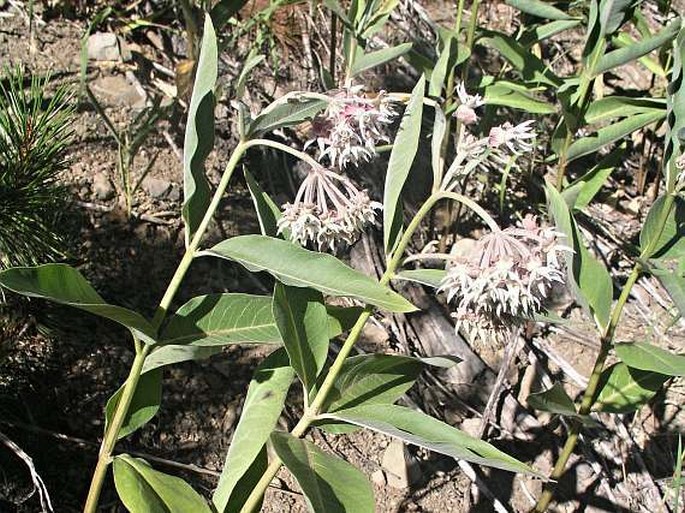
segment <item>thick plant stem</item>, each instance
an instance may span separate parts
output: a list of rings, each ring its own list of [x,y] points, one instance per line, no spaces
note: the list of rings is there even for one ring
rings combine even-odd
[[[642,264],[638,261],[634,266],[616,304],[613,309],[609,323],[602,335],[600,348],[586,389],[584,393],[578,412],[580,416],[588,415],[591,411],[598,389],[600,377],[607,357],[612,346],[616,329],[620,320],[623,309],[629,297],[632,288],[642,272]],[[542,513],[546,511],[554,497],[555,482],[562,477],[569,459],[576,446],[582,425],[579,420],[573,419],[566,441],[552,472],[550,478],[532,513]],[[650,243],[641,253],[639,261],[651,257],[660,239],[674,202],[674,196],[670,195],[666,197],[666,204],[656,232],[652,238]]]
[[[98,459],[84,508],[84,513],[92,513],[96,511],[100,495],[113,450],[118,438],[119,433],[124,421],[139,380],[145,359],[149,351],[150,345],[145,345],[136,355],[116,409],[101,446]]]
[[[136,355],[111,422],[108,426],[101,446],[96,467],[93,474],[85,506],[84,513],[95,513],[104,481],[111,458],[112,453],[138,384],[145,360],[151,348],[149,345],[141,345],[135,340]],[[228,163],[208,208],[189,244],[184,255],[171,280],[157,308],[152,321],[153,326],[158,329],[163,321],[167,311],[195,255],[201,241],[211,221],[236,167],[247,148],[256,145],[256,141],[241,141],[235,149]]]
[[[306,413],[302,416],[290,434],[298,438],[302,437],[321,410],[342,368],[345,361],[351,352],[373,310],[372,306],[367,306],[359,316],[329,370],[317,394]],[[415,231],[437,201],[444,198],[439,192],[430,196],[415,215],[402,236],[388,261],[387,268],[379,281],[382,285],[386,285],[390,282]],[[254,488],[241,509],[241,513],[256,513],[266,489],[276,475],[282,464],[281,459],[275,456]]]

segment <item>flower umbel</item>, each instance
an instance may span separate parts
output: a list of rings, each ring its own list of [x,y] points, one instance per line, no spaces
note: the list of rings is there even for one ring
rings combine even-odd
[[[475,109],[483,105],[484,101],[480,95],[471,95],[467,93],[464,84],[461,83],[456,86],[456,92],[460,103],[455,112],[455,117],[461,122],[468,125],[476,123],[478,119]]]
[[[283,205],[283,215],[278,221],[278,233],[290,231],[290,239],[304,246],[313,243],[320,250],[325,247],[334,251],[339,243],[350,244],[356,241],[365,227],[375,221],[375,210],[381,208],[381,204],[370,199],[366,191],[358,189],[349,178],[321,166],[313,167],[299,188],[294,202]]]
[[[535,134],[531,127],[533,120],[529,120],[514,126],[507,122],[500,126],[492,128],[489,133],[488,142],[489,146],[493,148],[498,148],[504,145],[513,153],[517,155],[522,153],[531,151],[533,146],[531,140],[535,138]]]
[[[380,142],[389,142],[387,128],[397,116],[391,100],[383,90],[374,98],[368,98],[362,94],[362,88],[358,86],[338,91],[332,95],[332,99],[323,114],[316,116],[312,122],[313,139],[307,145],[316,142],[320,151],[319,160],[328,159],[332,166],[342,168],[350,164],[356,165],[372,159],[376,154],[375,146]]]
[[[563,283],[565,274],[558,254],[572,250],[558,243],[559,235],[553,228],[539,228],[536,217],[528,215],[519,226],[491,232],[477,241],[463,254],[454,255],[448,267],[448,271],[438,290],[446,292],[448,301],[455,302],[457,306],[453,315],[457,322],[456,328],[464,327],[471,337],[485,339],[489,337],[502,338],[512,329],[542,310],[544,302],[554,282]]]

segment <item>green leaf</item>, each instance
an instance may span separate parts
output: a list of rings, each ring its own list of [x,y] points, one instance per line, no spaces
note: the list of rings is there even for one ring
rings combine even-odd
[[[434,178],[434,183],[438,184],[441,180],[444,167],[444,158],[442,152],[442,146],[447,128],[447,119],[442,109],[436,106],[434,110],[435,114],[431,139],[431,165]]]
[[[347,358],[328,396],[323,409],[330,412],[362,405],[381,404],[391,404],[401,397],[406,391],[410,389],[426,365],[451,366],[455,365],[459,360],[436,357],[425,360],[401,355],[383,354],[367,354]]]
[[[648,71],[660,77],[667,78],[667,72],[657,60],[647,55],[639,58],[638,62],[647,68]],[[627,32],[621,32],[612,37],[612,43],[614,47],[621,48],[627,47],[637,42]],[[641,35],[650,35],[652,34],[648,31]]]
[[[450,35],[445,39],[443,48],[439,55],[438,59],[430,76],[430,79],[428,95],[437,98],[441,97],[442,91],[445,84],[445,80],[449,72],[448,67],[451,55],[453,39],[455,38]]]
[[[649,264],[648,269],[651,274],[658,278],[660,282],[665,288],[679,311],[681,316],[685,316],[685,258],[670,260],[649,260]]]
[[[209,13],[214,26],[218,30],[222,29],[231,18],[236,15],[249,0],[221,0],[216,3]]]
[[[540,475],[529,467],[486,442],[471,436],[451,426],[418,411],[395,405],[370,405],[357,407],[320,415],[319,418],[341,421],[370,429],[454,458],[501,469],[531,475]]]
[[[245,169],[244,174],[249,191],[253,201],[258,218],[261,234],[273,237],[278,237],[278,228],[277,224],[278,220],[281,216],[281,212],[277,205],[261,187],[250,172]],[[284,237],[287,239],[290,237]]]
[[[186,344],[202,346],[237,344],[278,344],[282,342],[271,311],[272,297],[233,293],[219,293],[195,297],[179,308],[175,314],[171,316],[161,335],[162,344],[184,345]]]
[[[126,454],[120,454],[113,459],[113,471],[116,490],[121,500],[130,513],[211,513],[211,509],[202,497],[188,484],[180,478],[162,473],[153,469],[148,463],[141,459],[132,457]]]
[[[533,26],[526,30],[519,40],[520,43],[526,47],[529,47],[535,44],[543,41],[555,35],[570,29],[574,28],[582,23],[582,19],[574,19],[570,20],[559,20],[540,25]]]
[[[561,80],[552,73],[542,60],[541,60],[518,42],[509,36],[495,31],[482,31],[485,36],[479,40],[480,43],[490,46],[498,51],[515,69],[521,73],[522,78],[527,84],[534,85],[544,84],[556,88],[561,86]]]
[[[208,345],[196,345],[192,343],[184,345],[165,345],[156,347],[146,359],[143,368],[143,372],[147,372],[153,369],[182,362],[203,360],[222,352],[224,346],[218,344]],[[327,305],[328,319],[327,323],[328,331],[328,338],[331,339],[350,329],[356,321],[363,309],[359,307],[342,307]],[[206,342],[205,336],[212,337],[214,342],[221,340],[227,345],[236,343],[238,331],[231,329],[228,337],[224,337],[225,333],[214,330],[207,332],[200,330],[196,332],[196,326],[183,322],[183,328],[179,323],[178,328],[192,337],[197,336],[196,342],[201,343]],[[273,331],[273,337],[270,335],[258,343],[281,344],[282,341],[271,312],[271,298],[263,296],[247,296],[259,299],[256,306],[263,310],[264,321],[268,313],[272,328],[265,328]],[[248,337],[240,343],[255,343],[259,336],[265,334],[259,327],[249,335],[251,329],[249,328],[240,334]],[[243,306],[241,302],[237,301],[232,305],[236,308]],[[203,319],[202,324],[207,326],[207,319]],[[234,318],[239,315],[239,312],[233,312]],[[240,294],[226,294],[230,296],[235,296]],[[227,300],[226,305],[232,303]]]
[[[617,363],[603,371],[598,385],[599,393],[593,407],[594,410],[610,413],[628,413],[638,409],[652,398],[668,378],[665,374],[639,370],[629,367],[624,363]]]
[[[218,244],[202,254],[217,256],[238,262],[251,271],[267,271],[284,284],[297,287],[308,287],[318,290],[324,294],[338,297],[343,296],[353,297],[373,305],[395,312],[409,312],[417,309],[401,296],[369,277],[349,267],[331,255],[310,251],[284,240],[258,235],[245,235],[232,238]]]
[[[306,93],[297,93],[297,95],[283,96],[265,108],[250,124],[248,131],[247,136],[251,138],[281,128],[296,125],[314,117],[322,111],[328,106],[328,102],[319,96],[315,97],[308,97]]]
[[[569,211],[566,203],[560,193],[552,185],[547,184],[546,189],[548,204],[548,210],[554,219],[556,226],[566,236],[564,243],[575,251],[572,255],[567,255],[567,267],[569,271],[569,285],[578,300],[594,317],[596,323],[600,329],[604,329],[608,324],[610,318],[613,294],[613,282],[605,266],[591,254],[586,247],[573,217]]]
[[[666,190],[669,194],[674,192],[677,177],[680,172],[675,162],[682,153],[683,144],[685,140],[685,76],[683,64],[685,60],[685,28],[682,28],[677,36],[673,50],[673,63],[670,83],[667,89],[667,131],[665,139],[665,147],[663,160],[664,164],[664,175],[666,179]]]
[[[578,419],[586,425],[595,426],[597,423],[588,416],[584,416],[578,415],[574,402],[568,395],[560,383],[555,382],[551,388],[537,393],[530,394],[527,400],[529,406],[537,410],[549,412],[555,414]]]
[[[80,273],[75,269],[65,264],[47,264],[35,267],[17,267],[0,272],[0,286],[25,296],[42,298],[62,304],[68,305],[111,320],[129,329],[134,335],[148,344],[154,344],[156,336],[154,327],[144,318],[140,314],[122,307],[107,304]]]
[[[308,288],[289,287],[277,282],[274,289],[273,308],[273,314],[286,350],[290,359],[290,363],[304,385],[307,391],[311,391],[320,372],[323,368],[328,354],[329,341],[328,334],[329,329],[326,309],[321,293]]]
[[[261,54],[257,54],[257,48],[253,47],[246,59],[238,79],[236,86],[235,98],[239,100],[243,97],[246,84],[252,70],[263,61],[265,60],[265,56]]]
[[[401,194],[418,149],[421,130],[425,84],[425,77],[421,76],[414,88],[401,121],[397,135],[394,141],[388,164],[384,189],[383,211],[384,242],[386,254],[390,253],[396,243],[402,229],[403,219],[403,212]]]
[[[545,101],[537,98],[517,85],[502,81],[498,81],[485,88],[484,99],[487,105],[498,105],[513,108],[535,114],[551,114],[556,112],[556,107]]]
[[[210,203],[210,187],[205,175],[204,162],[213,148],[214,138],[214,119],[215,97],[214,93],[218,70],[218,53],[216,36],[210,16],[205,15],[204,30],[193,90],[190,103],[184,141],[183,162],[184,184],[184,201],[182,213],[186,228],[185,233],[186,246],[190,243]]]
[[[685,376],[685,355],[680,355],[672,353],[657,346],[642,342],[633,342],[616,344],[615,349],[618,357],[629,367],[645,371],[651,371],[670,376]]]
[[[631,16],[633,7],[639,3],[639,0],[600,0],[598,8],[599,15],[598,20],[600,27],[600,37],[611,35],[619,29]]]
[[[220,478],[212,499],[218,513],[226,512],[231,497],[241,492],[237,487],[238,482],[245,474],[263,449],[282,412],[287,394],[294,377],[294,370],[290,367],[287,353],[281,348],[272,353],[258,366],[250,383],[241,416],[235,429]]]
[[[625,47],[616,49],[605,54],[600,60],[594,71],[596,75],[603,73],[614,68],[628,63],[641,57],[662,46],[673,39],[680,29],[680,19],[678,18],[657,34]]]
[[[604,185],[615,168],[619,164],[624,152],[623,148],[617,148],[608,155],[603,158],[599,163],[591,168],[588,172],[577,179],[562,191],[562,195],[568,206],[574,210],[581,210],[588,205]]]
[[[140,377],[123,423],[118,435],[118,439],[124,438],[149,422],[157,413],[160,407],[162,395],[162,371],[158,369],[141,375]],[[123,392],[124,385],[122,385],[109,399],[106,405],[105,412],[105,432],[115,412],[115,410]]]
[[[525,13],[542,18],[553,20],[573,20],[574,18],[565,12],[555,7],[549,3],[541,0],[506,0],[507,4]]]
[[[271,442],[276,453],[297,481],[307,500],[310,511],[317,513],[374,513],[375,505],[372,486],[364,475],[352,465],[335,456],[327,454],[310,442],[296,438],[287,433],[275,432],[271,435]]]
[[[613,95],[592,101],[586,110],[584,118],[586,124],[593,124],[615,118],[632,116],[637,114],[656,113],[660,113],[665,114],[666,104],[665,99],[660,98],[632,97]]]
[[[352,75],[353,77],[367,70],[386,63],[399,57],[407,53],[412,47],[412,43],[404,43],[397,46],[386,48],[368,53],[364,54],[356,59],[352,68]]]
[[[660,196],[651,207],[640,234],[640,246],[643,253],[650,249],[649,254],[643,254],[648,258],[652,257],[668,259],[681,259],[685,258],[685,210],[685,198],[677,197],[669,199],[665,196]],[[659,227],[663,225],[663,229],[659,232]],[[658,237],[657,241],[653,240]]]
[[[142,373],[146,373],[155,369],[170,365],[187,361],[197,361],[206,359],[214,355],[222,352],[223,346],[212,346],[176,345],[163,345],[155,348],[146,359],[144,363]]]
[[[600,129],[592,135],[581,138],[577,140],[569,147],[567,155],[569,161],[570,161],[597,151],[606,145],[614,142],[623,138],[647,125],[658,121],[665,117],[665,113],[660,111],[634,115]]]
[[[418,283],[436,288],[438,288],[447,274],[447,271],[443,269],[418,269],[416,270],[407,270],[401,271],[395,274],[394,278]]]

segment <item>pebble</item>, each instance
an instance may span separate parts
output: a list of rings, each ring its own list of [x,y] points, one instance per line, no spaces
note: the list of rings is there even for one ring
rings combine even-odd
[[[119,46],[119,42],[116,34],[107,32],[97,32],[89,36],[87,46],[88,57],[90,60],[101,61],[119,61],[121,56]]]
[[[98,98],[104,98],[107,104],[115,106],[124,106],[136,109],[141,109],[145,107],[146,97],[142,95],[137,86],[129,82],[124,76],[118,75],[100,77],[91,83],[91,88]]]
[[[172,187],[171,183],[165,180],[157,178],[150,177],[146,177],[141,184],[143,188],[152,198],[159,199],[165,198],[169,193]]]
[[[102,172],[95,174],[93,178],[92,189],[95,195],[98,200],[106,201],[111,199],[114,197],[115,191],[113,186],[110,180],[106,174]]]
[[[381,467],[386,471],[385,475],[388,485],[394,488],[401,489],[407,489],[413,484],[420,480],[421,474],[419,467],[413,459],[406,451],[405,446],[403,442],[395,439],[390,442],[383,455]]]

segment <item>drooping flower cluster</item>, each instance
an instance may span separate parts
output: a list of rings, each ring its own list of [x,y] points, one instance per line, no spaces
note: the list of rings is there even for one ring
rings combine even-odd
[[[475,109],[484,104],[483,99],[478,95],[471,95],[467,93],[463,84],[459,84],[456,89],[457,94],[460,104],[457,108],[454,115],[462,125],[459,132],[456,148],[456,155],[444,177],[442,185],[442,190],[453,190],[459,179],[477,168],[487,171],[495,167],[505,167],[511,164],[512,160],[531,151],[534,147],[533,143],[536,136],[532,128],[533,121],[526,121],[516,125],[507,122],[499,126],[492,127],[487,137],[478,138],[469,131],[469,126],[479,121]]]
[[[453,317],[457,320],[456,329],[462,327],[474,338],[504,338],[510,330],[540,312],[554,282],[563,282],[565,274],[560,254],[571,250],[559,243],[559,235],[553,228],[539,228],[536,217],[529,215],[517,226],[488,233],[477,241],[462,254],[454,254],[448,264],[447,274],[438,289],[446,293],[448,301],[457,305]]]
[[[313,166],[301,185],[293,203],[288,203],[283,206],[283,214],[278,223],[278,233],[290,232],[290,239],[304,246],[312,244],[320,250],[326,248],[334,251],[339,243],[351,244],[359,237],[363,229],[375,220],[375,210],[381,208],[381,204],[371,200],[365,190],[358,189],[349,178],[322,166]]]
[[[382,142],[389,142],[388,129],[397,116],[392,101],[383,90],[374,98],[368,98],[363,95],[361,85],[336,91],[332,96],[328,106],[324,112],[312,120],[312,139],[308,144],[316,143],[320,151],[319,160],[328,160],[330,166],[342,169],[350,164],[355,166],[371,160],[376,154],[376,146]]]

